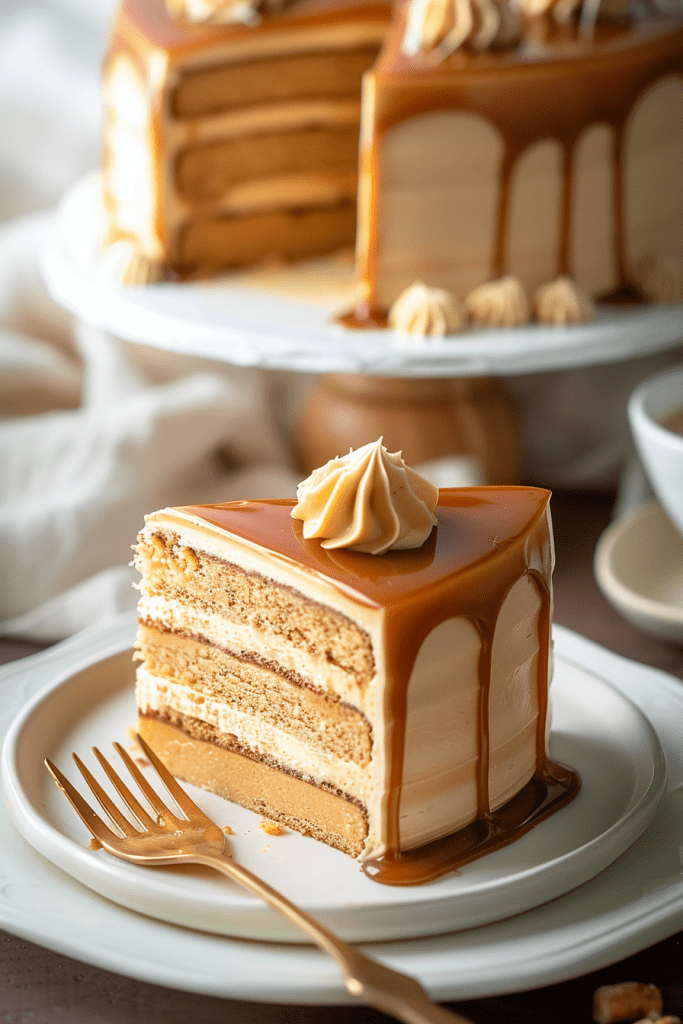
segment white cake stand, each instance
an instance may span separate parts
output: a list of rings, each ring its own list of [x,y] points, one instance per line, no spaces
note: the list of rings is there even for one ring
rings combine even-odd
[[[116,283],[123,254],[114,247],[103,254],[104,219],[98,177],[95,173],[77,183],[61,201],[44,249],[42,267],[51,297],[75,315],[127,341],[240,366],[334,375],[323,380],[323,394],[304,412],[299,445],[302,468],[313,468],[331,443],[334,454],[384,432],[388,404],[399,410],[388,433],[419,437],[409,456],[419,462],[449,451],[472,451],[472,408],[487,428],[477,455],[484,464],[485,476],[501,484],[519,475],[519,457],[513,450],[514,414],[498,389],[497,378],[616,362],[673,348],[683,340],[683,304],[601,309],[593,323],[560,328],[537,325],[507,330],[474,330],[440,339],[417,339],[386,330],[349,330],[335,323],[335,315],[352,307],[354,281],[352,259],[331,258],[226,275],[209,281],[130,287]],[[450,406],[464,406],[466,420],[453,427]],[[500,447],[501,432],[510,436],[506,451],[494,457],[489,449]],[[455,395],[437,387],[440,377],[444,386],[456,379]],[[330,437],[341,418],[347,421],[338,436]],[[333,415],[325,416],[332,400],[338,403]]]
[[[683,304],[602,310],[593,323],[565,328],[535,326],[505,330],[475,330],[440,340],[408,339],[388,330],[353,331],[334,324],[334,314],[351,306],[354,280],[351,262],[329,259],[303,263],[293,267],[232,274],[208,282],[125,287],[116,284],[116,252],[103,256],[99,250],[105,229],[97,175],[91,175],[74,186],[61,201],[44,253],[43,268],[52,298],[81,318],[127,340],[243,366],[256,366],[308,372],[361,373],[388,376],[469,377],[513,375],[617,361],[673,347],[683,339]]]

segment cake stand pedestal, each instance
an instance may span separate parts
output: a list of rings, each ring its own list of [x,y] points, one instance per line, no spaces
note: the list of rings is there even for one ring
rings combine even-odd
[[[381,377],[358,374],[329,374],[323,376],[305,402],[295,428],[295,451],[300,470],[307,475],[329,459],[383,436],[385,446],[391,451],[401,451],[408,465],[416,465],[446,456],[460,455],[472,457],[480,468],[484,480],[489,483],[512,484],[520,482],[522,457],[519,421],[514,405],[496,378],[415,378]]]
[[[501,378],[619,362],[673,348],[683,342],[683,305],[602,308],[592,323],[560,328],[537,325],[514,329],[474,330],[444,338],[413,338],[387,330],[348,330],[335,321],[338,314],[353,307],[355,280],[352,262],[335,257],[284,267],[263,267],[203,282],[126,287],[117,284],[125,254],[115,248],[102,252],[105,223],[98,177],[94,173],[76,184],[61,201],[43,255],[43,273],[53,299],[80,318],[129,342],[240,366],[321,375],[295,426],[297,452],[303,469],[318,466],[328,458],[383,435],[388,448],[402,451],[411,464],[449,455],[473,454],[481,465],[485,479],[497,484],[519,480],[521,460],[521,427],[512,403],[500,385]]]

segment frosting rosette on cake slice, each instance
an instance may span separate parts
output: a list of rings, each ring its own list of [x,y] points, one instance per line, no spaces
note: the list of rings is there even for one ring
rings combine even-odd
[[[434,511],[438,498],[438,489],[405,464],[400,453],[389,453],[380,440],[349,452],[347,456],[331,460],[324,466],[315,471],[297,487],[297,503],[292,512],[292,517],[303,521],[303,535],[305,539],[320,538],[324,549],[349,548],[356,551],[380,555],[392,550],[416,548],[422,545],[437,522]]]

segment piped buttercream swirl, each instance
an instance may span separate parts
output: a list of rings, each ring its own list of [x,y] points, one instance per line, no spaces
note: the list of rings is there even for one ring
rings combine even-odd
[[[274,13],[283,8],[287,0],[166,0],[166,7],[172,18],[185,22],[222,25],[227,24],[257,24],[261,19],[262,14]]]
[[[518,9],[513,0],[411,0],[408,9],[407,23],[402,45],[403,51],[409,56],[415,56],[419,51],[437,53],[444,59],[463,46],[476,51],[511,48],[517,44],[521,35],[521,23]]]
[[[533,306],[536,320],[541,323],[559,326],[589,322],[595,315],[593,303],[585,292],[569,276],[563,275],[539,287],[534,294]]]
[[[455,295],[443,289],[430,287],[421,282],[416,282],[401,293],[391,306],[388,316],[388,323],[391,328],[400,332],[428,336],[441,337],[462,330],[465,325],[465,319],[458,300]]]
[[[292,517],[303,521],[303,535],[305,539],[320,538],[325,549],[346,548],[378,556],[388,551],[421,547],[437,522],[434,511],[438,498],[438,489],[404,463],[400,453],[390,453],[383,447],[381,439],[349,452],[346,456],[333,459],[310,475],[297,487],[297,503],[291,512]]]

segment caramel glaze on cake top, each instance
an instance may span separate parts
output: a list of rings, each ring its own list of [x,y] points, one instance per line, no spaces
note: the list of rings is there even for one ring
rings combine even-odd
[[[209,65],[216,59],[211,47],[213,40],[223,62],[226,58],[224,47],[226,41],[235,42],[234,60],[245,59],[246,50],[252,45],[256,52],[268,47],[267,38],[291,37],[272,44],[279,50],[291,51],[297,49],[296,30],[327,29],[341,22],[352,22],[360,26],[377,22],[386,23],[389,4],[380,0],[371,0],[367,3],[360,3],[356,0],[293,0],[282,13],[269,15],[256,25],[233,24],[217,25],[203,23],[191,24],[172,18],[167,10],[165,0],[122,0],[120,15],[110,46],[110,53],[120,47],[142,54],[156,49],[167,51],[171,59],[196,54],[198,64]],[[334,48],[334,36],[328,42],[329,48]]]
[[[574,796],[580,784],[577,773],[548,759],[546,747],[547,680],[551,604],[550,581],[553,553],[547,521],[548,492],[530,487],[442,490],[437,511],[438,525],[421,548],[375,556],[345,550],[325,551],[317,540],[303,540],[300,522],[290,519],[292,501],[246,501],[221,505],[187,506],[179,510],[324,577],[369,605],[384,609],[388,690],[386,707],[390,722],[386,855],[364,864],[365,873],[382,882],[401,885],[427,881],[510,842]],[[436,626],[451,617],[469,617],[480,636],[479,683],[478,820],[457,833],[416,850],[400,852],[399,812],[408,684],[421,643]],[[536,742],[536,772],[530,783],[501,810],[491,813],[488,795],[488,703],[492,641],[499,610],[512,586],[525,573],[534,580],[543,601],[539,618],[538,714]]]
[[[642,297],[629,278],[625,257],[624,192],[624,134],[629,114],[645,89],[663,76],[683,71],[683,24],[680,19],[655,18],[626,25],[598,24],[590,38],[583,37],[574,24],[553,27],[546,18],[527,22],[521,44],[513,50],[476,53],[461,49],[439,62],[431,52],[408,57],[401,48],[409,5],[404,2],[396,17],[386,44],[371,74],[374,109],[363,128],[361,143],[361,172],[371,184],[366,206],[360,209],[359,236],[366,241],[358,250],[358,272],[365,296],[347,326],[372,326],[383,321],[383,312],[374,302],[379,236],[379,150],[383,135],[398,123],[418,115],[441,110],[457,110],[480,116],[497,128],[504,142],[491,272],[492,280],[507,273],[507,241],[512,176],[516,162],[527,148],[541,139],[558,139],[563,151],[561,213],[556,272],[570,275],[574,150],[583,131],[591,124],[602,122],[614,129],[615,143],[612,165],[612,187],[614,214],[613,251],[619,285],[614,293],[600,297],[605,301],[639,301]]]

